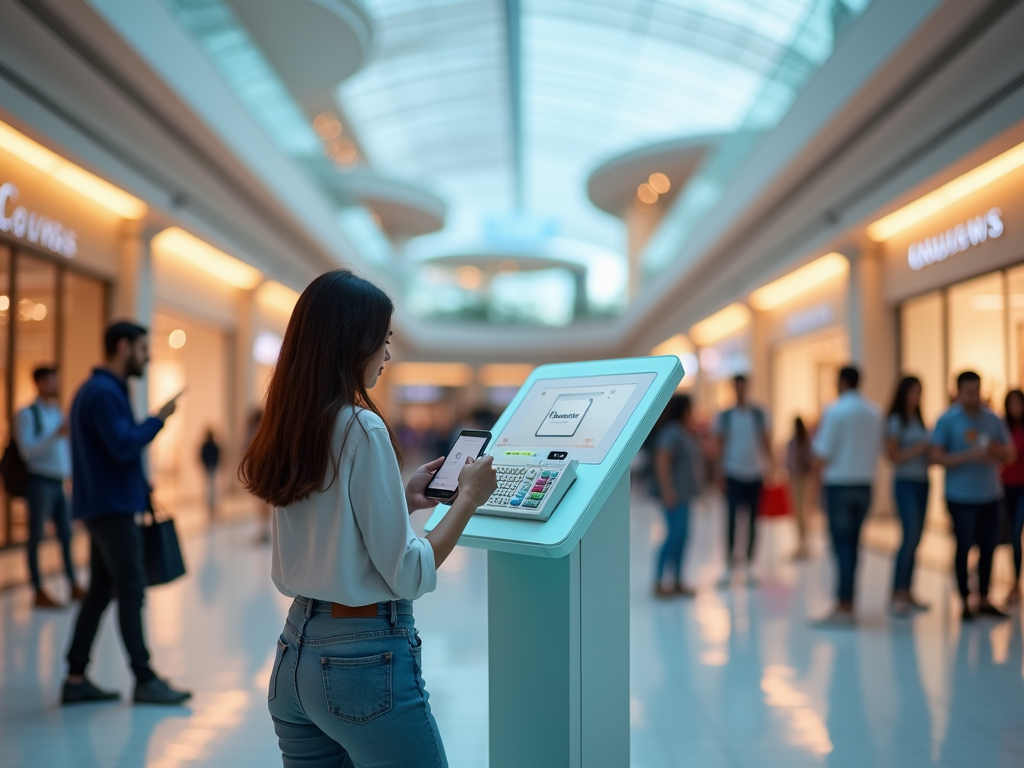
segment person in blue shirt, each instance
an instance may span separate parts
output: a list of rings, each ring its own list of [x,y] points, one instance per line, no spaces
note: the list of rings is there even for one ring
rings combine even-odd
[[[78,615],[68,656],[69,672],[62,694],[62,704],[118,699],[120,694],[99,689],[85,675],[101,616],[112,598],[117,597],[120,631],[136,680],[134,699],[135,703],[178,704],[190,697],[190,693],[173,689],[150,669],[141,613],[146,582],[142,538],[136,518],[147,509],[150,487],[143,470],[142,453],[174,412],[176,397],[163,406],[157,414],[137,424],[129,401],[128,379],[141,376],[150,358],[147,328],[123,320],[108,326],[104,339],[106,365],[96,368],[74,397],[70,418],[70,431],[73,480],[72,516],[84,522],[90,537],[91,579]]]
[[[980,393],[981,377],[973,371],[966,371],[957,378],[957,397],[950,409],[940,417],[932,434],[928,460],[945,467],[945,493],[956,540],[955,568],[959,591],[963,602],[962,617],[964,621],[971,621],[975,615],[969,603],[968,568],[968,553],[976,543],[979,547],[979,591],[978,612],[1002,618],[1007,616],[989,601],[988,594],[993,556],[998,537],[1000,505],[1003,494],[1000,477],[1000,465],[1014,462],[1016,450],[1004,424],[996,415],[982,404]]]
[[[53,520],[62,551],[65,570],[71,589],[71,600],[78,601],[84,599],[85,591],[77,583],[71,552],[71,530],[64,485],[70,474],[70,460],[68,451],[66,420],[59,401],[59,382],[57,368],[50,366],[39,366],[32,373],[38,396],[32,403],[18,412],[14,424],[18,447],[26,466],[27,473],[25,499],[29,515],[29,536],[26,546],[30,576],[35,592],[35,606],[41,608],[64,607],[43,588],[38,559],[38,547],[41,541],[46,520]]]

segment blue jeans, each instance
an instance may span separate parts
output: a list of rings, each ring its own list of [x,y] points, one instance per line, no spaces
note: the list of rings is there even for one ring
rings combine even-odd
[[[921,539],[927,508],[929,492],[929,481],[896,479],[894,485],[894,496],[903,531],[903,540],[895,561],[894,592],[906,592],[911,589],[916,550]]]
[[[356,768],[367,767],[447,768],[447,759],[421,674],[421,644],[414,623],[411,601],[378,602],[376,618],[331,618],[331,603],[299,597],[294,600],[278,645],[268,690],[269,708],[282,753],[284,768]]]
[[[70,547],[71,537],[71,530],[66,498],[62,481],[33,474],[27,476],[25,499],[28,508],[29,526],[29,536],[26,546],[29,572],[33,587],[38,591],[41,587],[41,576],[38,563],[38,547],[42,539],[46,520],[50,519],[54,521],[58,538],[61,544],[66,575],[73,586],[76,582]]]
[[[763,480],[747,481],[726,477],[726,495],[728,519],[727,537],[727,563],[731,563],[735,544],[735,536],[737,512],[739,508],[746,508],[749,516],[749,530],[747,546],[747,560],[752,562],[755,545],[756,522],[763,486]]]
[[[830,485],[825,487],[827,512],[830,531],[838,568],[837,597],[840,603],[853,603],[860,530],[870,508],[872,492],[871,485]]]
[[[660,583],[667,566],[671,564],[676,584],[681,583],[681,576],[684,552],[687,540],[688,534],[689,502],[684,502],[670,508],[664,508],[664,512],[667,530],[665,539],[659,553],[656,569],[655,582]]]

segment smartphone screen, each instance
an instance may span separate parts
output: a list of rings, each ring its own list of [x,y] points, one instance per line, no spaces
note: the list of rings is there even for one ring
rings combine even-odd
[[[454,495],[458,487],[458,481],[459,475],[468,458],[475,459],[482,454],[491,436],[489,432],[474,430],[465,430],[460,435],[441,467],[436,473],[426,489],[426,495],[438,498],[449,498]]]

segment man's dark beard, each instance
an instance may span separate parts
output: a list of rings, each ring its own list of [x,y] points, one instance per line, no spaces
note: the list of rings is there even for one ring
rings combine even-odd
[[[126,378],[137,377],[141,377],[144,372],[144,364],[139,361],[134,355],[128,361],[126,368]]]

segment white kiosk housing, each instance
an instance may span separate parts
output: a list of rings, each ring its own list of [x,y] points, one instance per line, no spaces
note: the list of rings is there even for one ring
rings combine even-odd
[[[677,357],[649,357],[541,366],[534,371],[494,427],[490,454],[514,451],[567,451],[578,463],[576,479],[546,521],[475,514],[458,543],[488,550],[489,720],[491,768],[629,766],[629,465],[684,375]],[[425,527],[430,531],[449,509],[439,505]]]

